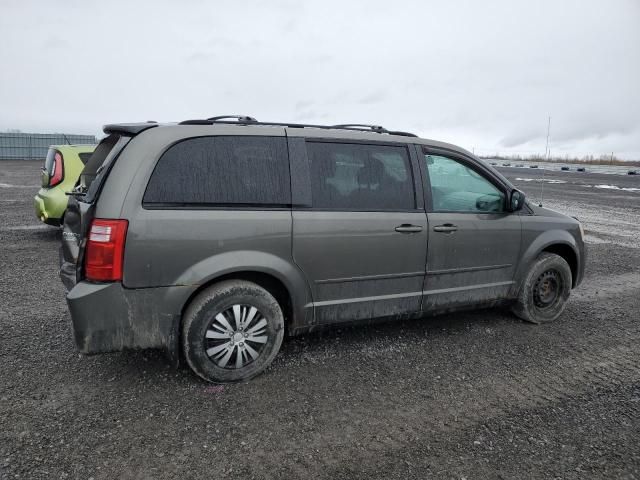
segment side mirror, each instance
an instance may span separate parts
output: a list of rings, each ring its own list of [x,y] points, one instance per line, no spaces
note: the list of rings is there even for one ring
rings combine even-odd
[[[511,193],[509,203],[509,208],[511,212],[515,212],[521,210],[525,203],[525,195],[523,192],[514,189]]]

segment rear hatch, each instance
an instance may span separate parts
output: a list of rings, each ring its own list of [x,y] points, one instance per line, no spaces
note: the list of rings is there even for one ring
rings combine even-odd
[[[73,191],[68,194],[70,196],[64,220],[60,253],[60,277],[67,291],[72,289],[75,284],[83,278],[82,264],[84,248],[86,244],[86,236],[94,216],[96,202],[109,172],[120,153],[132,137],[119,133],[111,133],[100,142],[93,154],[88,160]]]

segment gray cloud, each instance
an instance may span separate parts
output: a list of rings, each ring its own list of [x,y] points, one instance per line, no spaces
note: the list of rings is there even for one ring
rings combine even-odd
[[[364,96],[357,100],[357,103],[362,104],[370,104],[379,103],[383,101],[388,98],[388,93],[384,90],[377,90]]]
[[[315,103],[312,101],[306,100],[302,100],[295,103],[295,110],[299,111],[302,110],[306,109],[312,106]]]
[[[231,113],[249,114],[263,119],[335,123],[358,122],[378,124],[478,149],[544,150],[547,116],[552,115],[551,142],[553,149],[597,154],[614,151],[619,157],[640,158],[640,16],[638,0],[584,0],[525,2],[498,0],[487,3],[458,0],[447,2],[408,0],[400,4],[374,0],[336,1],[217,1],[64,2],[5,0],[0,5],[0,34],[4,46],[0,51],[0,129],[96,133],[104,123],[153,119],[169,121]]]
[[[52,34],[47,37],[44,41],[42,45],[43,49],[62,49],[69,48],[70,46],[69,40],[68,40],[57,35]]]

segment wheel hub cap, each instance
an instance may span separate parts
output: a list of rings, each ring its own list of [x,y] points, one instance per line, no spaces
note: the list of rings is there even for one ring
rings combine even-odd
[[[244,339],[244,335],[242,333],[238,332],[237,332],[232,335],[232,342],[235,343],[239,343]]]
[[[547,308],[555,304],[560,295],[562,288],[562,280],[559,274],[554,270],[548,270],[541,274],[536,281],[533,291],[533,297],[535,305],[539,308]]]
[[[261,354],[268,339],[267,321],[258,309],[252,306],[236,304],[217,314],[212,319],[205,334],[204,345],[207,356],[219,367],[229,369],[235,369],[242,368],[255,361]]]

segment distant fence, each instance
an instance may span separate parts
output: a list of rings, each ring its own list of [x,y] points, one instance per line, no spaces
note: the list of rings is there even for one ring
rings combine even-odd
[[[25,160],[44,159],[46,156],[49,145],[79,144],[93,144],[97,143],[96,137],[89,135],[77,135],[21,133],[0,133],[0,160]]]

